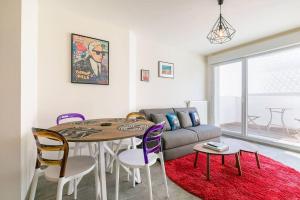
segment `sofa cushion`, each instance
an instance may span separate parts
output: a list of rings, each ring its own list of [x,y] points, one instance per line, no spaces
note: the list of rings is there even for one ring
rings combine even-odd
[[[170,124],[171,128],[171,130],[181,129],[179,128],[181,128],[180,123],[176,114],[172,113],[168,113],[166,116]]]
[[[196,108],[195,107],[191,107],[187,108],[186,107],[182,108],[173,108],[174,110],[174,112],[189,112],[187,113],[192,112],[198,112]]]
[[[168,149],[175,148],[181,146],[190,144],[195,143],[199,142],[198,141],[197,133],[194,132],[190,130],[184,129],[176,129],[178,130],[164,132],[162,136],[162,139],[163,149]]]
[[[199,126],[200,124],[200,118],[197,112],[191,112],[189,113],[192,123],[192,124],[195,128],[195,126]]]
[[[221,136],[221,129],[218,127],[211,125],[202,125],[194,127],[189,127],[185,129],[190,130],[196,133],[197,133],[198,139],[200,141],[206,140],[217,137]]]
[[[177,112],[177,114],[181,127],[184,128],[190,127],[192,126],[192,122],[188,112]]]
[[[148,120],[154,121],[151,118],[151,114],[164,114],[166,115],[168,113],[174,113],[174,110],[171,108],[161,108],[157,109],[143,109],[139,111],[139,112],[144,114]]]
[[[164,130],[168,131],[171,130],[171,127],[169,122],[165,114],[151,114],[151,118],[153,122],[157,124],[162,122],[165,121]]]

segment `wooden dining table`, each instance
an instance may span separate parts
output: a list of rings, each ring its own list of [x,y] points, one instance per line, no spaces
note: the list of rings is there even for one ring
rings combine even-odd
[[[123,139],[131,138],[143,135],[147,128],[149,128],[154,123],[146,120],[127,120],[124,118],[105,118],[103,119],[96,119],[80,121],[64,123],[48,128],[51,130],[56,131],[64,136],[68,142],[93,142],[97,144],[97,158],[99,172],[99,176],[101,183],[101,200],[107,200],[106,174],[105,151],[115,158],[116,158],[115,152],[107,145],[107,142],[115,140],[120,140],[121,143]]]

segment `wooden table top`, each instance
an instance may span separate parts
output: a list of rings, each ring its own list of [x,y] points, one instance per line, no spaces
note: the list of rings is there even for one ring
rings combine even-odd
[[[203,147],[203,145],[207,142],[202,142],[197,144],[193,147],[194,151],[206,153],[210,154],[219,155],[226,155],[235,154],[239,152],[240,150],[240,145],[236,144],[228,144],[229,148],[230,149],[220,152],[216,151]]]
[[[96,119],[80,121],[65,123],[49,128],[51,130],[58,132],[64,136],[68,142],[91,142],[108,141],[122,139],[139,136],[143,135],[146,129],[153,125],[153,122],[145,120],[127,120],[127,122],[125,118],[107,118],[103,119]]]
[[[238,152],[239,151],[244,151],[251,152],[253,153],[258,152],[259,148],[257,145],[250,143],[246,141],[239,140],[231,138],[227,138],[223,139],[219,139],[221,140],[218,142],[221,142],[229,146],[229,149],[225,151],[221,152],[219,152],[202,147],[204,146],[202,145],[208,141],[199,143],[193,147],[194,151],[219,155],[225,155],[234,154]]]

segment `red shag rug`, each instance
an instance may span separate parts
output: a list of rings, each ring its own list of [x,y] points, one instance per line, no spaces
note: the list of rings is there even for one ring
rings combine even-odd
[[[267,157],[260,155],[260,159],[261,169],[258,169],[256,164],[255,155],[248,153],[242,153],[241,160],[242,176],[238,176],[238,172],[235,166],[235,156],[225,156],[225,165],[221,165],[221,156],[211,156],[210,161],[210,167],[211,181],[206,181],[206,155],[199,153],[198,164],[196,169],[193,167],[195,154],[191,154],[174,160],[166,161],[165,164],[167,176],[178,185],[187,191],[205,200],[300,200],[300,173],[297,171]]]

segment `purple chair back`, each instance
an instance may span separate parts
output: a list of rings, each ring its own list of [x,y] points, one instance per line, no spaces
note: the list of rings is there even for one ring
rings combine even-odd
[[[148,154],[153,153],[159,153],[161,150],[161,137],[163,132],[164,124],[165,123],[159,123],[161,124],[156,124],[148,128],[145,133],[143,137],[143,148],[144,158],[145,164],[148,164],[149,160],[148,159]],[[154,147],[152,144],[151,146],[153,147],[148,147],[147,144],[151,142],[153,142],[155,143]],[[157,132],[157,134],[152,134],[155,132]]]
[[[63,114],[58,116],[56,122],[58,126],[60,124],[62,120],[70,118],[80,118],[82,121],[86,119],[85,118],[82,114],[76,113],[65,113],[67,114]]]

